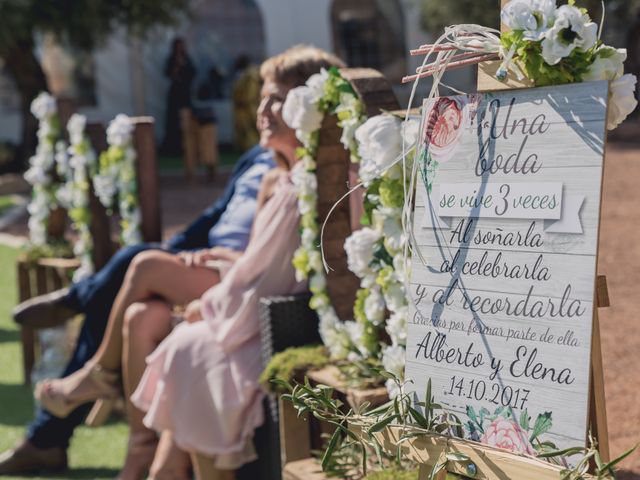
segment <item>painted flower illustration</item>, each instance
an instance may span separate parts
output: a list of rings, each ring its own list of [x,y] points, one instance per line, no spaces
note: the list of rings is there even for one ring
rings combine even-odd
[[[431,149],[440,150],[446,149],[456,142],[462,131],[461,127],[463,122],[463,109],[461,104],[457,99],[453,98],[442,97],[435,100],[427,115],[425,125],[425,139],[428,143]],[[444,158],[437,158],[440,162],[448,160],[450,156]]]
[[[514,420],[498,417],[486,428],[480,440],[483,443],[517,453],[524,453],[535,456],[535,452],[528,438],[528,435]]]
[[[539,438],[552,428],[552,412],[545,412],[537,415],[534,422],[530,416],[527,409],[522,410],[517,417],[511,408],[499,407],[492,413],[484,407],[477,412],[472,406],[468,405],[465,411],[469,420],[465,423],[466,438],[510,451],[534,456],[544,451],[545,445],[556,448],[547,438],[543,443]]]

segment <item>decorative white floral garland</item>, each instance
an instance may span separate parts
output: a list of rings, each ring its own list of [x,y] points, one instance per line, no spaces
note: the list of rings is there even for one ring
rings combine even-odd
[[[121,244],[126,245],[139,244],[142,240],[140,228],[141,216],[138,203],[137,184],[135,165],[136,154],[133,144],[133,125],[130,118],[123,114],[119,114],[110,123],[107,129],[107,141],[109,148],[100,155],[98,172],[93,179],[94,190],[101,203],[107,208],[112,208],[116,200],[121,219]]]
[[[56,200],[56,193],[57,187],[54,176],[56,142],[60,134],[60,123],[58,118],[56,101],[51,95],[42,91],[33,101],[31,105],[31,113],[40,121],[37,133],[38,143],[35,154],[29,160],[30,168],[25,172],[24,177],[33,187],[32,199],[28,206],[30,217],[28,223],[30,241],[33,246],[42,246],[47,244],[48,238],[48,225],[50,214],[57,207]]]
[[[78,114],[73,114],[67,123],[70,145],[67,150],[63,141],[58,142],[56,157],[58,175],[66,181],[57,191],[57,198],[60,204],[67,209],[69,215],[78,234],[73,250],[75,255],[81,260],[81,264],[74,274],[73,280],[77,281],[93,273],[94,269],[92,256],[93,246],[93,241],[90,230],[91,212],[89,207],[90,195],[90,182],[97,168],[96,155],[85,132],[86,122],[86,116]]]
[[[358,326],[355,322],[340,322],[330,300],[326,287],[326,280],[319,245],[319,236],[320,232],[317,216],[317,185],[315,156],[317,152],[318,133],[325,114],[335,114],[338,118],[338,126],[342,128],[341,143],[350,153],[351,161],[358,162],[358,150],[355,141],[355,131],[365,120],[362,104],[349,83],[340,74],[338,69],[332,68],[310,77],[304,86],[292,89],[288,94],[283,109],[283,117],[286,123],[296,131],[296,136],[304,145],[296,152],[303,167],[295,170],[292,180],[298,192],[298,205],[301,216],[301,245],[294,255],[293,263],[296,269],[296,276],[299,280],[308,279],[312,297],[309,305],[318,313],[320,323],[319,330],[323,341],[334,358],[346,358],[350,351],[350,338],[355,335],[348,332]]]
[[[404,273],[404,249],[407,241],[402,228],[402,210],[405,200],[405,191],[410,187],[406,182],[412,167],[413,149],[418,133],[419,120],[413,118],[404,122],[389,113],[370,118],[355,133],[361,159],[360,177],[366,189],[364,223],[368,225],[352,234],[345,242],[349,267],[361,280],[361,285],[354,308],[355,321],[361,325],[359,338],[350,338],[354,346],[363,357],[380,359],[385,370],[403,378],[408,310]],[[392,397],[398,393],[396,381],[387,381],[386,385]],[[381,341],[383,326],[391,341],[389,345]],[[397,160],[402,157],[403,143],[406,152],[404,163]]]

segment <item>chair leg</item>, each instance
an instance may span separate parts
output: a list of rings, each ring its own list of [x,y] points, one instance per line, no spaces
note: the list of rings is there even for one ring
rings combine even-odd
[[[23,358],[24,384],[29,386],[31,383],[31,373],[32,373],[35,361],[35,332],[33,328],[22,326],[20,330],[22,348]]]
[[[196,480],[236,480],[235,471],[227,470],[218,470],[214,465],[213,459],[197,453],[192,453],[191,456],[192,463]]]

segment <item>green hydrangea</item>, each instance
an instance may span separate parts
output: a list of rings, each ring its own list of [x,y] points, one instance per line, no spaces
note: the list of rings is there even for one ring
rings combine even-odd
[[[376,284],[380,286],[384,290],[386,290],[390,282],[394,280],[394,271],[393,267],[389,265],[385,265],[378,273],[376,280]]]
[[[395,208],[402,208],[404,204],[404,189],[402,179],[390,179],[386,178],[381,181],[378,189],[380,202],[384,207]]]
[[[300,248],[296,250],[293,258],[292,263],[295,269],[299,272],[307,276],[309,272],[309,258],[308,253],[304,248]]]

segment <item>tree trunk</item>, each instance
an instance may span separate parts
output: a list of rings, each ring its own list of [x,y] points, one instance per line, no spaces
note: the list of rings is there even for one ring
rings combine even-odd
[[[30,112],[31,101],[42,91],[47,90],[46,76],[39,62],[34,53],[34,43],[32,37],[27,37],[18,42],[3,55],[7,69],[12,76],[20,96],[20,100],[22,119],[21,143],[18,152],[18,160],[22,166],[26,166],[28,159],[35,151],[37,143],[36,133],[38,125],[37,119]]]

